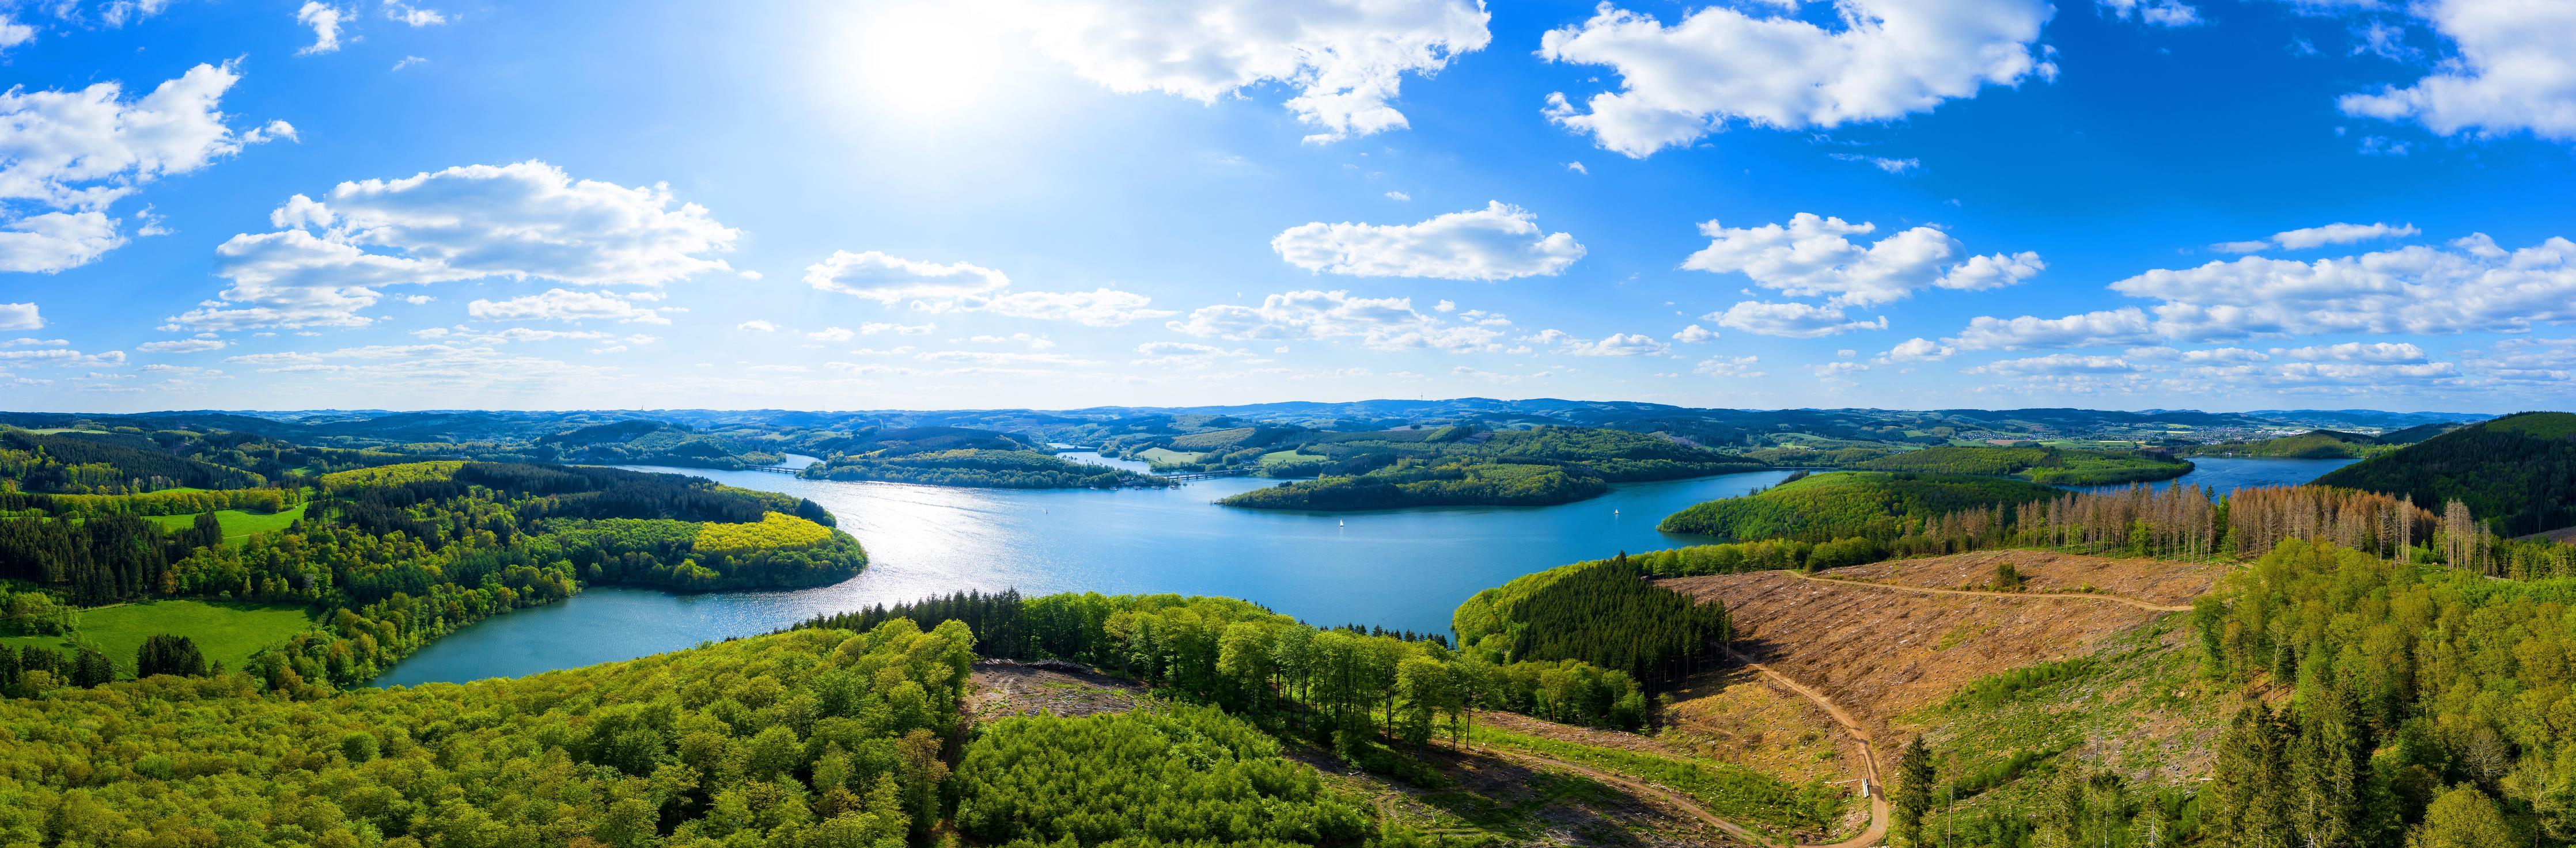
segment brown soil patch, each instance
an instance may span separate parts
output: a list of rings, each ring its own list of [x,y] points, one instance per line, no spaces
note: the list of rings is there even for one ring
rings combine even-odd
[[[1820,692],[1853,713],[1875,738],[1882,760],[1888,762],[1907,735],[1887,733],[1888,721],[1944,698],[1979,677],[2039,662],[2093,653],[2114,635],[2151,621],[2157,613],[2105,601],[1924,594],[1862,585],[1806,580],[1780,571],[1673,579],[1664,584],[1697,597],[1725,602],[1738,623],[1738,651]],[[1902,585],[1939,585],[1948,580],[1937,569],[1967,567],[1941,559],[1909,561],[1921,571],[1900,567],[1884,570],[1879,579]],[[2029,572],[2049,570],[2052,564],[2033,562]]]
[[[1150,701],[1141,686],[1066,663],[1024,664],[986,659],[974,665],[966,710],[978,724],[1012,716],[1049,714],[1067,717],[1129,712]]]
[[[1662,713],[1657,741],[1708,759],[1745,766],[1795,784],[1817,779],[1835,781],[1849,778],[1843,747],[1850,741],[1828,715],[1801,696],[1781,690],[1749,668],[1738,667],[1694,676],[1673,693],[1676,702]]]
[[[1828,570],[1819,576],[1939,589],[1988,588],[1999,563],[2009,563],[2026,578],[2026,592],[2043,593],[2095,592],[2122,596],[2157,605],[2187,605],[2210,589],[2228,567],[2222,563],[2194,563],[2152,559],[2115,558],[2026,550],[1996,550],[1917,559],[1899,560]]]
[[[1290,751],[1291,756],[1315,766],[1331,786],[1367,797],[1388,818],[1426,834],[1494,845],[1563,848],[1574,846],[1620,846],[1624,848],[1683,848],[1744,845],[1684,810],[1566,768],[1495,750],[1463,750],[1442,744],[1411,752],[1436,776],[1419,786],[1355,770],[1323,753],[1309,749]]]

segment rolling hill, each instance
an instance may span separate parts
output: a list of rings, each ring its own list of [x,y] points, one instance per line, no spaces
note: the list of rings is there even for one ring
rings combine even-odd
[[[2525,412],[2465,427],[2332,472],[2316,481],[2319,485],[2346,487],[2411,497],[2428,508],[2457,499],[2501,534],[2511,536],[2545,532],[2576,525],[2576,412]]]

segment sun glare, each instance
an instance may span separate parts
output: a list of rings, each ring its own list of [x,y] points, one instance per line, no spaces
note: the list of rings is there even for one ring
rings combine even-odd
[[[1017,58],[1005,45],[1005,34],[958,5],[902,4],[866,10],[847,22],[831,46],[841,80],[825,83],[842,86],[865,107],[885,117],[913,121],[944,121],[964,115],[998,96],[1003,65]]]

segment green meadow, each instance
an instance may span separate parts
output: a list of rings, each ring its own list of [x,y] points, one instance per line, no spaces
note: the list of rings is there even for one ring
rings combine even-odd
[[[76,640],[99,650],[113,661],[121,675],[132,676],[138,649],[149,636],[165,633],[190,637],[210,662],[221,662],[226,668],[237,669],[258,650],[281,642],[313,626],[304,609],[288,606],[182,600],[166,600],[91,608],[78,613],[76,636],[69,639],[57,636],[0,637],[0,642],[19,648],[38,646],[68,651]]]

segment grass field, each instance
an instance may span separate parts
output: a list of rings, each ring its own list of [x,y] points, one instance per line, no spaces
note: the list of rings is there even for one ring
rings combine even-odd
[[[189,636],[210,662],[219,662],[229,669],[239,669],[251,655],[313,626],[306,613],[298,607],[185,600],[167,600],[93,608],[79,612],[77,640],[100,650],[114,662],[121,675],[132,676],[137,652],[146,638],[160,633]],[[42,646],[64,651],[73,643],[63,637],[0,637],[13,647]]]
[[[1199,462],[1205,454],[1184,452],[1157,447],[1137,453],[1135,457],[1152,465],[1157,466],[1186,464]]]
[[[215,513],[227,542],[237,546],[253,535],[282,530],[303,517],[308,504],[299,504],[291,508],[272,514],[251,513],[239,510],[223,510]],[[196,515],[144,516],[168,531],[182,530],[193,526]]]

